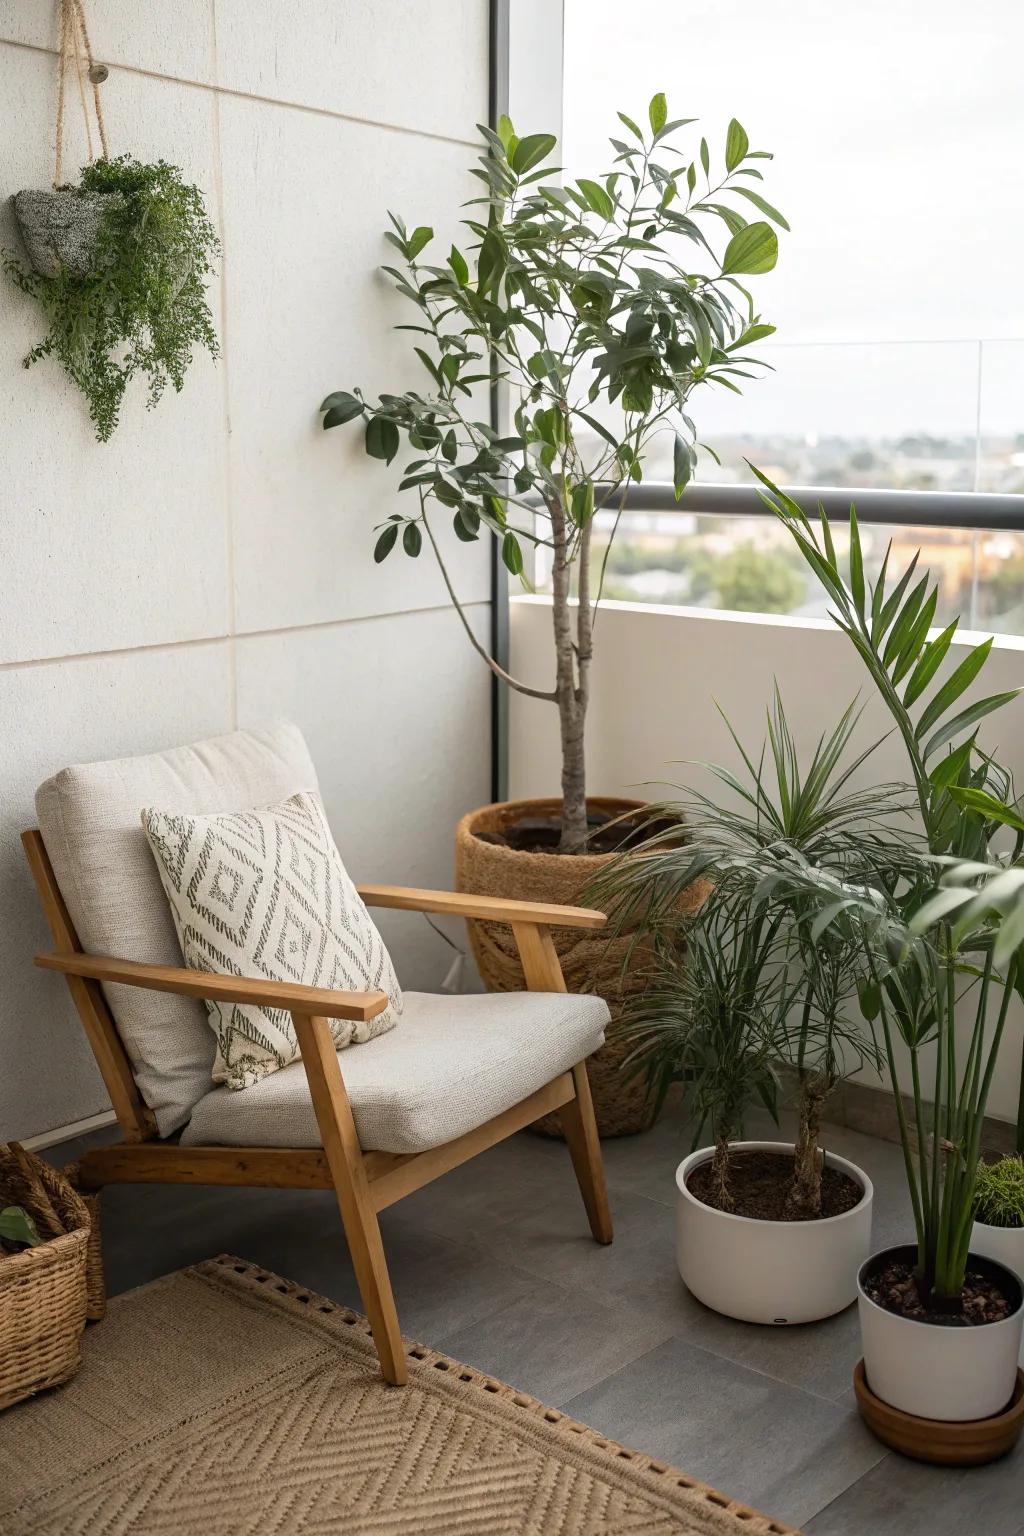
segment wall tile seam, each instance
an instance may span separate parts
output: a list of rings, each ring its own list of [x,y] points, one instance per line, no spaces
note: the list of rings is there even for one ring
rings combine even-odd
[[[180,640],[160,641],[137,645],[51,655],[0,662],[0,673],[80,662],[116,659],[148,653],[160,653],[187,650],[205,646],[229,645],[242,641],[344,628],[407,617],[423,616],[452,611],[449,603],[438,603],[342,618],[316,621],[294,625],[273,626],[262,629],[219,633]],[[467,610],[486,609],[490,607],[490,598],[481,598],[462,602],[462,607]]]
[[[106,58],[102,61],[107,64],[112,76],[116,73],[128,74],[207,92],[222,96],[319,116],[393,133],[474,149],[479,149],[479,141],[337,111],[332,109],[248,91],[215,83],[191,80],[186,77],[145,69],[139,66],[115,63]],[[57,50],[49,47],[0,36],[0,47],[7,46],[58,58]]]

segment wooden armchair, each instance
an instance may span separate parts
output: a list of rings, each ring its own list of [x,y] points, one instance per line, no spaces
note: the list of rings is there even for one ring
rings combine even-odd
[[[84,952],[39,830],[24,833],[24,847],[53,938],[54,952],[36,955],[36,965],[64,974],[124,1135],[120,1143],[86,1152],[80,1163],[80,1180],[90,1190],[112,1183],[166,1183],[333,1189],[385,1379],[398,1386],[407,1380],[406,1363],[378,1219],[379,1211],[549,1112],[559,1111],[593,1237],[602,1244],[612,1241],[612,1229],[585,1060],[579,1060],[528,1095],[451,1140],[402,1154],[361,1145],[343,1068],[328,1027],[330,1018],[370,1019],[387,1005],[384,993],[350,993],[194,971],[174,965],[142,963]],[[103,986],[137,988],[189,998],[260,1004],[291,1010],[321,1145],[273,1145],[198,1145],[159,1135],[155,1116],[142,1096]],[[601,928],[604,915],[589,910],[386,886],[363,886],[359,892],[367,905],[504,921],[512,926],[530,991],[564,994],[565,986],[549,927]],[[382,1037],[401,1050],[402,1028]]]

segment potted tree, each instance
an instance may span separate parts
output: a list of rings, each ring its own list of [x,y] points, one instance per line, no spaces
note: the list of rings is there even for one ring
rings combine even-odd
[[[652,981],[631,1009],[632,1069],[643,1069],[660,1094],[678,1079],[695,1122],[695,1149],[678,1170],[678,1263],[687,1288],[714,1309],[747,1321],[781,1324],[813,1321],[841,1310],[856,1299],[856,1271],[870,1251],[872,1186],[864,1172],[821,1148],[821,1117],[829,1096],[844,1074],[878,1055],[855,1003],[865,963],[854,932],[819,932],[817,903],[797,877],[805,867],[849,875],[884,865],[906,807],[899,785],[852,789],[849,780],[878,744],[845,758],[858,715],[851,705],[802,763],[776,688],[761,756],[751,755],[732,732],[741,759],[738,770],[712,765],[713,793],[691,790],[646,812],[653,829],[610,865],[588,894],[611,905],[627,930],[652,936],[656,960]],[[789,1061],[796,1084],[798,1127],[795,1143],[742,1141],[742,1110],[755,1097],[775,1112],[777,1066]],[[710,891],[697,915],[680,921],[677,898],[697,880],[710,881]],[[684,847],[656,824],[684,818],[690,835]],[[714,1146],[701,1145],[709,1123]]]
[[[1024,868],[1019,865],[1024,824],[1008,772],[977,744],[977,723],[1012,700],[1016,689],[965,702],[963,696],[984,667],[992,641],[970,648],[950,671],[947,659],[958,622],[930,636],[938,594],[927,573],[914,582],[917,560],[887,589],[888,554],[874,586],[867,584],[856,515],[850,514],[849,578],[842,572],[826,518],[818,532],[798,504],[763,477],[770,505],[829,594],[834,620],[857,648],[904,744],[925,848],[890,880],[826,882],[812,869],[800,871],[802,883],[821,898],[817,931],[857,924],[869,972],[860,1002],[882,1033],[891,1083],[898,1087],[896,1048],[900,1042],[910,1058],[911,1113],[895,1095],[917,1241],[875,1254],[861,1269],[858,1285],[864,1359],[856,1390],[863,1415],[882,1438],[914,1454],[951,1461],[980,1461],[1005,1450],[1024,1422],[1024,1384],[1017,1374],[1024,1301],[1021,1281],[1009,1268],[970,1251],[983,1119],[1012,995],[1020,987],[1024,945]],[[966,1051],[958,1034],[957,1005],[972,1009]],[[1018,834],[1012,854],[1000,857],[995,848],[1008,827]]]
[[[591,569],[594,526],[606,511],[617,522],[629,483],[640,479],[655,437],[669,434],[677,498],[692,476],[699,446],[688,400],[699,384],[735,389],[751,374],[749,349],[768,334],[741,279],[775,267],[781,218],[759,191],[762,159],[738,121],[729,125],[722,170],[714,172],[706,139],[690,154],[673,142],[692,119],[669,120],[664,94],[651,100],[646,128],[619,113],[625,137],[611,141],[615,161],[607,176],[558,185],[553,134],[517,135],[508,119],[482,131],[485,151],[473,173],[483,186],[472,216],[464,221],[470,244],[432,262],[423,258],[434,231],[393,218],[388,237],[401,263],[384,269],[416,311],[415,350],[427,376],[425,388],[368,399],[359,389],[330,393],[322,405],[324,427],[359,422],[368,454],[389,464],[408,447],[399,488],[409,491],[410,511],[392,514],[378,529],[374,557],[379,563],[399,550],[412,559],[429,548],[471,643],[502,684],[557,709],[562,753],[561,797],[487,807],[466,817],[457,831],[456,877],[462,889],[572,902],[602,859],[629,835],[630,802],[587,799],[584,738],[603,568]],[[510,675],[477,639],[452,584],[442,546],[442,523],[462,542],[492,536],[512,577],[525,576],[524,546],[543,545],[551,558],[553,677],[532,683]],[[557,938],[569,985],[619,995],[621,968],[601,944],[572,948]],[[508,932],[478,924],[471,935],[481,974],[492,989],[523,984]],[[606,1085],[599,1071],[594,1086],[604,1130],[641,1129],[645,1108],[614,1121],[608,1111],[623,1091],[617,1073]],[[473,388],[494,381],[508,389],[509,419],[505,430],[481,418]]]

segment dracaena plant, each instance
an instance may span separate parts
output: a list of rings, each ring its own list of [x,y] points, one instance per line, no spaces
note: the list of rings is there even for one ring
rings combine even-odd
[[[876,583],[868,583],[855,511],[850,511],[848,568],[842,569],[825,514],[816,528],[799,505],[760,474],[767,491],[765,498],[832,599],[832,619],[854,644],[902,740],[919,813],[925,857],[906,863],[896,884],[869,879],[827,882],[811,873],[804,884],[822,900],[816,931],[856,929],[871,973],[861,997],[866,1014],[879,1021],[893,1084],[898,1085],[895,1046],[901,1040],[910,1054],[911,1115],[896,1092],[896,1104],[918,1242],[917,1285],[925,1306],[955,1310],[960,1303],[968,1254],[983,1119],[1013,992],[1022,990],[1024,933],[1024,870],[1019,865],[1024,822],[1008,771],[977,744],[977,724],[1012,700],[1019,689],[964,699],[986,664],[992,641],[953,652],[957,621],[932,635],[938,592],[928,573],[918,574],[918,558],[889,586],[888,551]],[[958,1004],[970,1019],[965,1051],[955,1028]],[[1009,828],[1017,833],[1013,852],[1001,855],[997,847]],[[926,1082],[927,1053],[935,1057]]]
[[[804,887],[804,870],[827,870],[832,881],[882,874],[895,880],[906,835],[906,791],[899,785],[854,786],[852,781],[879,744],[849,750],[860,713],[852,703],[802,760],[777,687],[768,712],[766,738],[759,755],[750,753],[725,721],[741,761],[736,768],[708,764],[712,790],[679,789],[675,798],[647,808],[647,832],[634,850],[617,858],[595,881],[587,895],[611,908],[619,925],[656,938],[657,976],[654,991],[634,1006],[646,1065],[660,1079],[679,1062],[688,1067],[683,1046],[695,1028],[702,1039],[706,963],[699,950],[670,941],[680,933],[681,897],[695,880],[708,879],[712,888],[691,928],[705,944],[712,924],[714,948],[722,944],[718,910],[723,903],[750,937],[714,971],[721,980],[718,1002],[733,1023],[757,1017],[756,1039],[769,1041],[774,1060],[787,1060],[796,1072],[798,1113],[793,1173],[786,1204],[801,1219],[821,1214],[821,1119],[829,1097],[849,1070],[879,1061],[874,1039],[855,1006],[866,963],[857,938],[833,925],[821,926],[819,901]],[[744,1055],[732,1049],[716,1066],[714,1080],[727,1080],[738,1062],[744,1073],[751,1054],[747,1035]],[[649,1039],[643,1034],[652,994],[658,1008]],[[744,999],[762,999],[756,1016]],[[726,985],[738,994],[732,1002],[721,995]],[[661,1001],[678,994],[673,1013]],[[724,1189],[728,1175],[718,1171],[716,1181]],[[739,1103],[748,1097],[737,1083]],[[719,1118],[734,1126],[737,1116]]]
[[[400,489],[409,492],[410,511],[392,514],[378,529],[374,557],[379,563],[399,550],[413,559],[429,546],[471,642],[504,684],[558,706],[562,754],[562,853],[580,852],[587,838],[584,734],[602,571],[590,571],[594,518],[606,505],[619,511],[628,483],[639,479],[656,434],[670,435],[677,498],[693,474],[699,444],[688,401],[699,384],[738,390],[753,361],[747,350],[774,329],[760,321],[741,277],[768,272],[777,260],[777,237],[770,223],[786,224],[758,190],[765,151],[753,150],[739,122],[730,123],[720,170],[704,138],[692,152],[676,145],[691,119],[670,120],[663,94],[651,100],[646,129],[619,113],[626,137],[610,140],[615,159],[608,175],[560,185],[551,159],[553,134],[517,135],[506,117],[495,131],[481,127],[484,153],[471,173],[484,185],[466,220],[464,247],[430,258],[434,230],[392,217],[387,237],[401,261],[384,269],[418,316],[408,330],[425,375],[424,387],[369,398],[359,389],[331,393],[321,406],[325,428],[356,420],[363,427],[366,453],[389,464],[403,454]],[[544,544],[550,552],[555,657],[551,685],[534,687],[508,674],[479,642],[453,588],[444,546],[448,533],[467,543],[491,534],[511,575],[524,573],[523,545]],[[506,433],[480,418],[480,387],[494,380],[507,384],[510,415]]]

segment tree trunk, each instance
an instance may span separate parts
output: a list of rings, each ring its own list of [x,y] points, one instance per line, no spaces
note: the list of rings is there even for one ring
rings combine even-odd
[[[571,602],[571,563],[568,555],[565,515],[559,502],[550,505],[554,553],[552,570],[553,620],[556,657],[556,688],[560,727],[562,766],[562,824],[559,853],[576,854],[584,849],[588,833],[585,774],[585,724],[589,690],[592,616],[589,595],[589,528],[582,535],[580,554],[580,586],[574,639]]]
[[[734,1209],[734,1202],[729,1184],[729,1169],[730,1149],[728,1139],[722,1135],[717,1135],[715,1142],[715,1149],[711,1167],[710,1190],[718,1209],[731,1213]]]
[[[801,1077],[799,1109],[799,1126],[795,1147],[794,1176],[787,1198],[787,1210],[792,1214],[807,1217],[818,1217],[821,1213],[822,1160],[819,1143],[822,1110],[834,1087],[834,1079],[827,1075],[816,1075],[808,1073]]]

